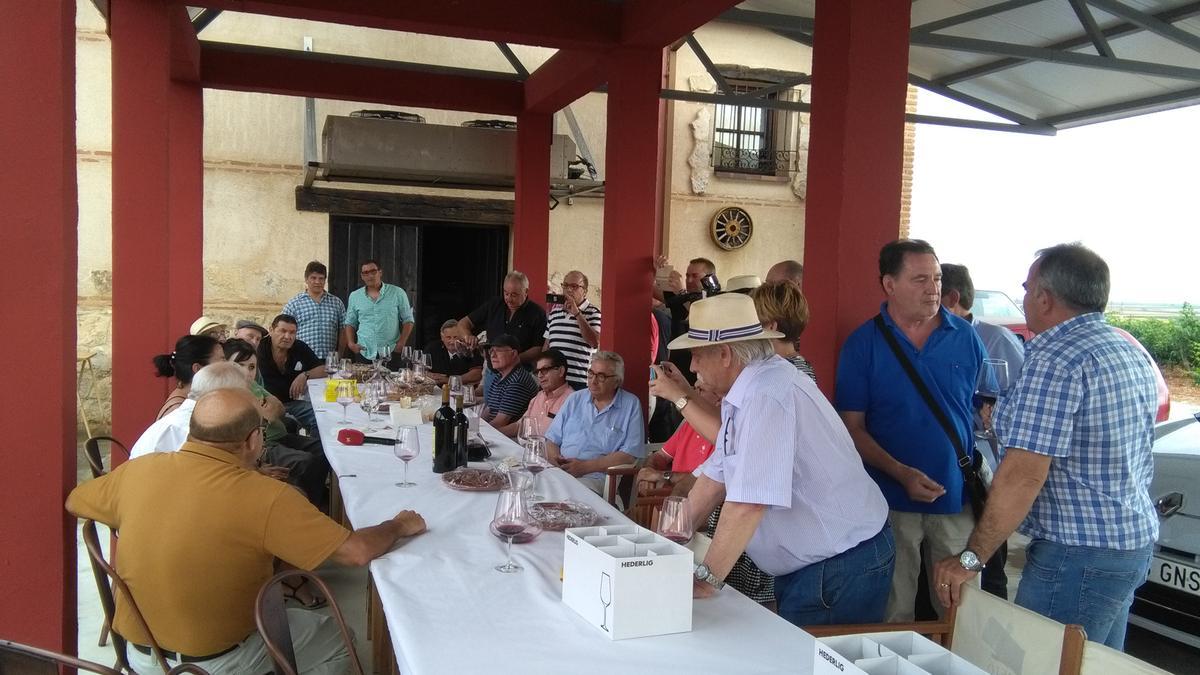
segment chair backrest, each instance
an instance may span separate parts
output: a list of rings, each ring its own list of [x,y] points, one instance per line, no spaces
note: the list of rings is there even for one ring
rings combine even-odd
[[[103,455],[101,451],[100,442],[105,441],[109,442],[110,456],[110,465],[112,453],[119,451],[123,455],[122,460],[128,460],[130,456],[129,450],[118,440],[109,436],[94,436],[87,439],[84,447],[85,453],[93,478],[98,477],[107,473],[103,460]]]
[[[82,526],[82,537],[88,552],[103,610],[111,625],[116,613],[114,588],[120,593],[145,635],[149,636],[150,647],[164,673],[169,670],[169,666],[143,615],[138,607],[130,590],[124,581],[104,557],[95,522],[91,520],[84,520]],[[132,672],[126,656],[127,640],[115,631],[111,632],[113,645],[120,666]]]
[[[1065,625],[997,597],[969,584],[963,584],[949,648],[954,653],[988,672],[1019,673],[1059,673],[1063,667],[1064,645],[1068,653],[1083,646],[1076,641],[1083,629],[1072,626],[1069,634]]]
[[[626,515],[638,525],[653,530],[657,530],[659,515],[666,496],[658,495],[639,495],[632,508],[627,511]]]
[[[1083,644],[1081,666],[1078,672],[1082,675],[1168,675],[1168,672],[1152,665],[1099,643],[1089,641]]]
[[[927,637],[932,641],[948,648],[948,644],[955,620],[956,608],[951,608],[940,621],[918,621],[901,623],[839,624],[832,625],[804,626],[803,630],[818,638],[868,633],[901,632],[911,631]]]
[[[0,673],[7,675],[59,675],[61,665],[83,671],[105,675],[120,675],[120,671],[115,670],[106,666],[67,655],[5,640],[0,640]]]
[[[276,667],[277,675],[297,675],[296,661],[283,593],[282,582],[292,578],[301,579],[313,584],[328,601],[331,614],[337,623],[349,655],[353,674],[363,675],[364,671],[355,650],[353,638],[330,588],[315,574],[304,570],[290,569],[276,574],[263,585],[256,599],[255,616],[259,632]]]

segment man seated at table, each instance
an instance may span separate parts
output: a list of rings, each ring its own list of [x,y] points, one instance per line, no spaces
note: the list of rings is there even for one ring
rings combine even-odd
[[[287,410],[307,431],[310,436],[319,436],[315,414],[310,401],[306,399],[308,380],[325,377],[325,364],[305,343],[297,338],[297,320],[290,315],[280,314],[273,319],[268,336],[261,340],[257,349],[258,369],[262,376],[264,387],[282,402]]]
[[[671,494],[686,495],[697,478],[692,473],[713,453],[713,443],[697,431],[686,419],[663,446],[648,456],[645,466],[638,472],[639,493],[650,489],[670,488]],[[695,389],[702,399],[715,406],[720,407],[721,396],[698,377]]]
[[[498,336],[487,345],[489,362],[492,374],[484,389],[484,406],[480,416],[494,427],[500,428],[512,423],[520,418],[538,391],[538,386],[530,372],[520,367],[519,344],[515,337],[506,334]]]
[[[474,349],[467,347],[458,332],[458,320],[450,319],[443,323],[440,330],[440,338],[429,342],[424,351],[431,356],[431,374],[435,382],[442,384],[446,383],[450,376],[459,376],[464,385],[473,385],[482,379],[483,359]]]
[[[283,407],[277,399],[259,388],[262,395],[255,392],[254,376],[231,357],[230,361],[217,362],[204,367],[195,376],[188,399],[181,406],[150,426],[135,443],[130,454],[132,459],[156,452],[174,452],[186,443],[191,418],[196,400],[213,391],[228,389],[252,392],[264,424],[264,451],[259,471],[268,476],[289,482],[303,491],[314,504],[321,505],[328,471],[328,466],[318,440],[288,434],[282,423]],[[246,350],[250,350],[249,344],[237,339],[226,340],[225,346],[241,346]],[[248,352],[253,359],[253,350]]]
[[[546,432],[547,458],[598,494],[603,490],[605,468],[631,463],[645,455],[643,414],[640,401],[634,394],[620,388],[624,378],[624,362],[620,355],[610,351],[596,351],[587,370],[588,389],[574,392],[569,396]]]
[[[214,675],[268,672],[273,666],[255,625],[255,599],[260,587],[271,577],[275,558],[308,571],[328,561],[358,567],[389,551],[400,539],[424,532],[425,523],[419,514],[407,510],[380,524],[350,532],[321,513],[298,492],[253,470],[263,450],[261,416],[250,392],[230,389],[214,391],[197,401],[191,417],[189,438],[179,452],[156,453],[126,462],[108,474],[77,486],[69,496],[65,508],[76,516],[96,520],[121,533],[121,553],[115,565],[137,599],[138,606],[172,667],[187,659]],[[335,622],[325,614],[290,608],[287,612],[300,673],[345,673],[349,658]],[[113,629],[130,641],[129,659],[136,672],[149,673],[160,669],[148,647],[149,640],[118,593]]]
[[[522,417],[498,429],[510,438],[518,436],[522,419],[531,418],[537,421],[537,432],[543,435],[551,422],[556,416],[568,396],[575,391],[566,380],[568,362],[564,353],[552,348],[542,352],[537,361],[534,373],[540,390],[531,401]]]

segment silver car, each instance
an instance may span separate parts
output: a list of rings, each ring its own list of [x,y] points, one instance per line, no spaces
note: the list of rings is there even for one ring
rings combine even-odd
[[[1154,448],[1154,476],[1150,492],[1160,516],[1160,533],[1146,584],[1136,591],[1129,623],[1200,649],[1200,412],[1193,417],[1161,424],[1156,429]]]

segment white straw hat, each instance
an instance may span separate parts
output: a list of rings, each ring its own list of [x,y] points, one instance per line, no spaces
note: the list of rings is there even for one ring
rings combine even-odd
[[[679,336],[668,345],[669,350],[688,349],[748,340],[765,339],[780,339],[784,337],[782,333],[763,329],[758,317],[753,299],[746,295],[735,293],[727,293],[694,302],[690,309],[690,327],[687,334]]]
[[[191,335],[199,336],[210,330],[217,329],[228,329],[226,324],[212,319],[206,316],[201,316],[192,323],[189,331]]]
[[[752,275],[741,275],[730,278],[727,282],[724,290],[731,292],[736,291],[745,291],[752,290],[763,284],[759,276],[751,274]]]

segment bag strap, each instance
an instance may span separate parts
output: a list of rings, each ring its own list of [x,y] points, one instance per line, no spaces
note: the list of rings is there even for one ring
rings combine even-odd
[[[881,332],[895,356],[954,447],[958,460],[957,464],[962,472],[965,480],[970,481],[971,459],[962,446],[962,442],[952,424],[942,409],[937,403],[923,380],[917,372],[911,361],[903,351],[891,330],[885,323],[881,314],[877,314],[874,319],[877,329]]]

